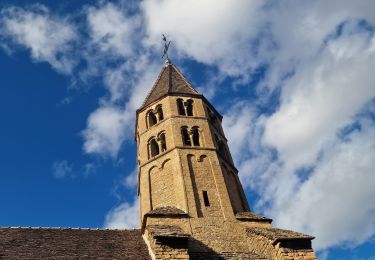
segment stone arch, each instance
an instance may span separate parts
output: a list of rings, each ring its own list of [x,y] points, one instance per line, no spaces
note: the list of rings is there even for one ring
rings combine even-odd
[[[174,206],[176,205],[174,181],[172,162],[168,159],[162,163],[162,167],[158,168],[159,167],[153,167],[150,171],[150,180],[152,204],[153,209],[161,207]]]
[[[156,109],[155,109],[158,116],[158,121],[160,121],[164,119],[164,116],[162,106],[161,104],[160,104],[156,106]]]
[[[193,126],[191,130],[192,142],[194,146],[200,146],[201,144],[200,140],[199,127],[197,126]]]
[[[161,165],[160,169],[163,169],[166,163],[172,160],[169,158],[165,160],[161,163]]]
[[[157,122],[157,118],[153,111],[154,110],[149,110],[146,115],[147,121],[146,119],[147,125],[148,128],[156,124]]]
[[[187,146],[191,146],[192,144],[191,142],[189,133],[188,128],[187,126],[182,126],[181,129],[181,133],[182,141],[183,145]]]
[[[203,217],[203,214],[201,205],[199,197],[199,192],[196,178],[196,174],[194,171],[194,165],[195,155],[191,154],[188,154],[187,157],[189,169],[189,173],[192,185],[193,192],[194,198],[194,203],[197,213],[197,217]]]
[[[199,157],[197,160],[199,162],[201,162],[205,160],[206,158],[207,160],[207,155],[204,154],[200,156]]]
[[[188,99],[185,103],[186,107],[186,112],[187,116],[193,116],[193,101],[192,99]]]
[[[161,152],[163,152],[167,150],[166,137],[165,132],[163,131],[158,134],[158,139],[160,143],[160,148]]]
[[[148,143],[149,158],[152,158],[156,156],[160,153],[159,146],[155,138],[156,137],[151,137]]]
[[[179,98],[176,100],[177,104],[178,114],[181,115],[185,116],[186,115],[184,105],[183,99]]]

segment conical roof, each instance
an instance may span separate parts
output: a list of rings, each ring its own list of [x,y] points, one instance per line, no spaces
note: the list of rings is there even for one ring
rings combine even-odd
[[[202,95],[196,90],[195,90],[183,75],[174,65],[169,63],[165,66],[162,69],[153,87],[147,96],[140,109],[141,109],[147,106],[161,98],[169,94],[177,94]]]

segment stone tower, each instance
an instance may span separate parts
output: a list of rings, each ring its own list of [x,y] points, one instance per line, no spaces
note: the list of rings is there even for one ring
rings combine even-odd
[[[197,259],[284,259],[284,257],[297,255],[302,259],[316,259],[311,247],[311,237],[295,232],[272,228],[271,219],[252,213],[239,179],[237,170],[234,165],[221,124],[222,117],[206,98],[195,89],[175,66],[168,59],[156,81],[141,107],[137,111],[135,136],[138,146],[138,190],[142,233],[152,255],[156,259],[176,258]]]

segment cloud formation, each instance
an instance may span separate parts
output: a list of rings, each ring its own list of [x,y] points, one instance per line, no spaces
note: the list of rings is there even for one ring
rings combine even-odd
[[[116,229],[137,228],[139,228],[139,204],[137,199],[136,199],[131,203],[129,203],[125,202],[114,208],[109,211],[105,218],[104,228]]]
[[[369,183],[374,183],[373,164],[375,151],[373,118],[362,114],[374,113],[375,79],[372,71],[375,66],[375,6],[371,0],[358,2],[350,1],[260,1],[191,1],[182,3],[171,0],[144,0],[136,9],[127,9],[126,1],[104,2],[83,9],[87,24],[76,25],[70,19],[51,14],[43,5],[29,9],[9,8],[2,10],[1,37],[9,40],[8,48],[12,49],[14,44],[29,49],[33,60],[47,62],[60,73],[70,74],[78,60],[84,60],[86,65],[78,74],[87,83],[91,78],[100,77],[107,94],[100,99],[98,108],[88,116],[86,129],[82,132],[85,153],[116,158],[124,142],[133,138],[134,114],[151,86],[160,68],[160,34],[169,34],[175,46],[172,54],[176,60],[200,62],[207,69],[201,72],[208,76],[206,83],[212,85],[209,96],[221,98],[217,87],[226,80],[231,83],[225,86],[232,88],[236,103],[226,102],[223,124],[244,185],[261,196],[254,208],[276,218],[276,225],[309,233],[316,236],[314,245],[318,250],[339,245],[358,245],[374,235],[375,207],[370,198],[375,197]],[[106,219],[106,227],[127,227],[137,225],[129,219],[138,219],[137,212],[138,206],[136,202],[122,204],[111,210]],[[67,59],[74,54],[73,47],[77,41],[82,43],[81,57]],[[249,92],[254,93],[253,102],[235,90],[249,87]],[[87,37],[76,32],[79,25],[87,31]],[[133,184],[134,178],[129,176],[128,182]],[[258,76],[258,82],[251,82]]]
[[[62,179],[66,177],[70,177],[73,172],[73,165],[67,161],[66,160],[63,160],[59,161],[55,161],[52,166],[52,171],[55,178]]]
[[[375,66],[375,39],[370,31],[362,29],[356,21],[343,23],[340,34],[337,38],[329,40],[317,56],[301,64],[291,79],[286,82],[280,100],[281,104],[279,110],[266,120],[264,142],[276,147],[282,160],[286,161],[296,167],[314,162],[321,147],[325,141],[335,135],[336,131],[351,121],[353,116],[375,95],[374,83],[375,79],[371,68]]]
[[[128,119],[127,117],[133,118],[133,115],[128,115],[118,107],[108,106],[103,106],[91,113],[87,121],[87,127],[82,133],[85,140],[83,149],[87,153],[96,153],[104,156],[109,155],[115,158],[121,146],[128,131],[125,126]]]
[[[31,56],[34,61],[41,62],[47,62],[57,71],[64,74],[70,74],[77,62],[74,56],[73,44],[78,38],[75,27],[71,24],[67,18],[62,18],[55,15],[51,15],[48,9],[41,5],[34,5],[29,9],[25,9],[17,7],[11,7],[1,10],[0,27],[1,30],[0,37],[11,40],[7,45],[13,44],[30,50]],[[7,49],[11,49],[10,45]]]

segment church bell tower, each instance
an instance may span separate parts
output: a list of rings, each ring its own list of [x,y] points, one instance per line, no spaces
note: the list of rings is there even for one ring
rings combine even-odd
[[[181,210],[195,218],[215,217],[226,219],[234,218],[235,213],[249,211],[249,207],[230,154],[227,143],[221,124],[222,117],[210,103],[193,87],[173,64],[167,62],[146,99],[137,114],[137,131],[139,174],[139,186],[141,209],[141,216],[151,211],[167,207]]]
[[[193,87],[175,65],[167,59],[155,83],[141,107],[137,110],[135,138],[138,145],[138,193],[140,205],[140,216],[142,233],[155,259],[168,259],[185,258],[209,259],[213,255],[226,259],[226,254],[244,254],[240,256],[258,256],[257,245],[260,239],[264,239],[264,243],[270,243],[270,256],[278,254],[278,248],[267,240],[266,232],[277,232],[271,225],[272,220],[258,215],[251,212],[230,153],[222,125],[222,117],[206,98]],[[312,237],[293,232],[294,239],[301,240],[304,248],[311,250],[311,241]],[[264,258],[240,258],[244,259],[266,259]]]

